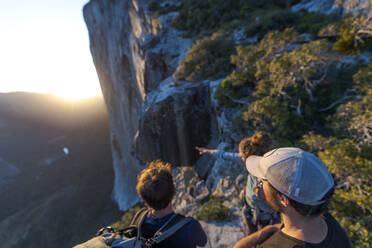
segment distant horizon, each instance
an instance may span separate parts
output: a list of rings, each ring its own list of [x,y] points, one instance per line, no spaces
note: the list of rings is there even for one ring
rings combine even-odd
[[[0,9],[0,28],[2,32],[2,38],[0,42],[0,66],[1,74],[0,92],[6,93],[17,92],[30,92],[55,95],[64,98],[73,100],[83,99],[101,95],[101,90],[89,48],[88,32],[83,18],[82,9],[89,0],[67,0],[63,1],[53,0],[37,0],[33,1],[19,0],[3,2]]]
[[[37,92],[29,91],[14,91],[6,92],[0,91],[0,97],[3,95],[20,94],[38,95],[46,96],[50,96],[54,97],[59,98],[66,101],[78,101],[90,99],[95,98],[104,98],[102,94],[98,95],[88,96],[83,98],[75,99],[71,99],[63,97],[50,93]]]

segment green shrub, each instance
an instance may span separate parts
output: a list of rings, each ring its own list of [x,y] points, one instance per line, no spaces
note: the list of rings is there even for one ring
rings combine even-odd
[[[358,91],[362,94],[368,94],[368,92],[371,88],[372,80],[372,63],[369,63],[367,66],[360,68],[358,72],[353,76],[353,79],[356,84]]]
[[[235,106],[233,99],[238,99],[239,97],[238,92],[236,92],[228,80],[223,80],[218,86],[218,87],[215,92],[214,96],[217,100],[219,105],[222,105],[227,107],[231,107]]]
[[[290,112],[288,111],[288,107],[287,103],[279,100],[275,97],[266,96],[251,103],[247,109],[243,110],[243,120],[247,121],[250,126],[254,129],[268,132],[272,134],[278,139],[282,139],[285,137],[291,137],[291,139],[300,135],[304,128],[303,123]]]
[[[364,51],[372,48],[372,36],[370,32],[363,31],[372,25],[371,19],[364,15],[361,15],[357,17],[353,17],[345,18],[343,25],[341,28],[341,34],[339,38],[334,45],[334,48],[343,54],[348,54],[355,55],[359,54]]]
[[[240,100],[242,97],[248,95],[241,89],[244,85],[245,86],[253,85],[253,81],[248,81],[251,77],[248,75],[244,73],[238,73],[234,70],[228,77],[219,84],[214,95],[214,98],[217,99],[218,103],[219,104],[227,107],[231,107],[235,106],[239,101],[240,104],[245,101]]]
[[[294,24],[298,18],[298,14],[294,13],[289,10],[276,8],[277,9],[261,9],[257,10],[251,14],[251,17],[245,29],[245,33],[249,36],[253,36],[257,35],[258,39],[262,39],[267,32],[275,30],[281,31],[290,26]]]
[[[313,12],[300,12],[296,21],[294,27],[298,33],[308,33],[313,35],[314,37],[318,34],[320,30],[330,25],[339,23],[341,19],[338,15],[326,15],[321,13]]]
[[[217,79],[226,76],[232,70],[232,66],[230,62],[230,57],[235,51],[233,42],[224,38],[221,34],[218,33],[208,38],[196,41],[187,54],[184,60],[180,64],[180,69],[175,75],[176,80],[185,80],[194,82],[208,78],[211,79]]]
[[[282,31],[287,28],[293,28],[299,33],[310,33],[315,37],[320,30],[328,25],[339,22],[340,18],[336,15],[326,15],[319,13],[309,12],[305,12],[294,13],[287,9],[277,8],[271,9],[258,9],[251,13],[250,18],[246,27],[245,31],[247,35],[252,36],[257,35],[259,41],[267,32],[275,30]]]
[[[372,198],[370,197],[372,193],[372,187],[371,183],[372,175],[372,161],[366,157],[357,147],[355,141],[347,140],[339,140],[337,145],[333,145],[323,151],[318,153],[318,156],[335,176],[336,183],[338,182],[339,186],[336,190],[330,205],[330,211],[340,222],[347,232],[350,238],[353,247],[370,247],[372,244],[372,234],[371,230],[372,224],[370,217],[372,213]]]
[[[266,9],[268,10],[282,8],[286,8],[298,1],[282,0],[259,1],[249,0],[210,0],[206,1],[194,0],[184,0],[182,6],[179,10],[179,15],[170,23],[176,28],[188,32],[191,36],[203,33],[209,34],[224,27],[227,23],[236,22],[249,23],[253,12],[262,9]]]
[[[196,217],[201,220],[208,221],[208,222],[212,221],[223,222],[230,221],[232,218],[232,214],[229,208],[228,208],[223,205],[223,201],[219,198],[212,196],[209,200],[208,202],[203,205],[202,206],[200,211]]]
[[[249,92],[250,94],[255,87],[259,87],[261,91],[265,93],[261,96],[257,93],[253,93],[256,97],[265,97],[272,87],[271,83],[262,79],[260,84],[257,83],[258,80],[264,77],[263,66],[269,62],[273,54],[283,51],[286,46],[297,39],[298,34],[291,29],[287,29],[283,32],[276,31],[268,33],[260,42],[257,46],[252,45],[246,46],[238,46],[236,50],[238,53],[231,56],[231,63],[235,65],[235,69],[219,86],[215,94],[215,98],[218,100],[219,104],[230,107],[234,106],[234,99],[237,100],[242,97],[247,97]]]
[[[291,51],[286,51],[285,48],[288,43],[283,41],[267,46],[277,39],[271,39],[276,37],[275,32],[271,32],[256,46],[259,52],[254,65],[256,85],[252,94],[257,100],[250,105],[247,110],[243,111],[243,118],[250,122],[253,128],[258,128],[275,133],[282,137],[286,137],[290,139],[298,139],[310,129],[317,129],[322,127],[324,120],[328,113],[319,112],[319,110],[331,104],[332,101],[336,100],[342,96],[345,86],[341,83],[342,81],[332,79],[326,80],[331,71],[337,67],[333,64],[337,57],[332,52],[330,48],[329,43],[324,40],[312,41],[296,48]],[[264,51],[264,47],[269,47],[265,50]],[[319,83],[323,81],[328,83]],[[323,99],[319,102],[317,99]],[[235,70],[239,71],[239,67]]]
[[[330,117],[329,125],[333,128],[336,133],[339,133],[352,138],[360,144],[358,145],[367,145],[372,143],[371,133],[372,125],[372,91],[371,87],[372,81],[372,63],[371,63],[365,67],[363,67],[353,76],[354,86],[353,91],[351,91],[349,101],[338,106],[336,113]]]
[[[355,53],[357,53],[357,50],[353,49],[355,48],[355,36],[351,28],[349,26],[348,28],[344,27],[341,32],[340,38],[337,41],[334,46],[334,48],[344,54]]]
[[[125,228],[128,227],[131,221],[134,216],[143,206],[144,205],[138,204],[137,205],[125,211],[122,216],[120,220],[110,225],[114,228],[117,229]]]
[[[361,248],[372,247],[372,239],[371,228],[366,228],[365,222],[365,218],[361,219],[361,218],[356,219],[345,216],[342,216],[335,211],[330,211],[339,221],[341,225],[346,231],[348,235],[352,245],[352,247],[357,248]]]

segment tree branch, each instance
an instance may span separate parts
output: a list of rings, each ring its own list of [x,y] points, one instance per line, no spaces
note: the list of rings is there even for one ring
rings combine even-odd
[[[340,99],[330,104],[328,107],[320,109],[319,112],[322,112],[327,111],[331,109],[337,105],[340,104],[344,103],[346,100],[355,98],[355,96],[351,96],[346,93],[351,92],[355,92],[355,89],[349,89],[345,91],[344,96]]]

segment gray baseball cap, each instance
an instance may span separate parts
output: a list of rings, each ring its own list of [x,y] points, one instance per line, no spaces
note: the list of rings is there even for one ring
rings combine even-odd
[[[262,156],[249,156],[246,161],[246,167],[250,174],[259,178],[266,179],[277,190],[288,197],[300,203],[313,206],[317,206],[324,202],[322,199],[325,195],[334,185],[333,177],[321,160],[314,155],[299,148],[278,148],[266,153]]]

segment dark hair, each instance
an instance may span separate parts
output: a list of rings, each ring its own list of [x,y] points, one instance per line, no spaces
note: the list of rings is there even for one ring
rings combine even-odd
[[[269,149],[271,145],[272,141],[270,137],[266,134],[262,132],[258,132],[256,133],[250,137],[246,137],[241,140],[239,144],[239,149],[242,154],[243,161],[244,160],[246,160],[249,156],[254,155],[261,156],[265,154]]]
[[[165,163],[159,160],[157,160],[149,163],[147,168],[141,171],[138,176],[138,181],[136,187],[137,192],[149,207],[156,210],[160,210],[166,208],[171,201],[175,193],[175,188],[171,171],[171,166],[169,163]]]
[[[329,203],[333,195],[334,191],[334,187],[332,187],[325,195],[321,200],[325,200],[326,201],[321,204],[316,206],[307,205],[302,203],[300,203],[286,196],[289,200],[290,204],[297,212],[303,216],[314,217],[318,216],[324,213],[327,209]],[[272,191],[272,193],[276,194],[277,196],[284,195],[273,187],[269,182],[268,184]]]

